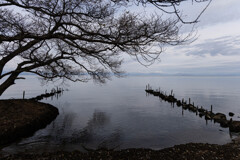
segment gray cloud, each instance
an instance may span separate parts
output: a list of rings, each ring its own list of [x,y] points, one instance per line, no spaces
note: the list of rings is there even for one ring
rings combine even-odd
[[[213,56],[222,55],[228,56],[235,55],[240,55],[240,36],[234,36],[236,37],[229,36],[226,36],[222,37],[214,39],[206,39],[204,42],[193,45],[190,45],[189,49],[186,53],[186,55],[193,55],[202,56],[209,55]]]
[[[215,66],[216,65],[203,67],[188,66],[188,68],[184,67],[183,67],[180,65],[179,65],[174,68],[165,68],[163,69],[164,73],[179,74],[201,75],[240,75],[240,64],[238,63],[234,63],[230,62],[232,63],[219,64]]]

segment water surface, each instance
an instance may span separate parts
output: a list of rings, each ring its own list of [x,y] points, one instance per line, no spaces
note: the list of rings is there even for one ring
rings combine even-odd
[[[147,84],[149,84],[156,89],[160,88],[168,93],[173,89],[175,95],[178,99],[189,98],[197,105],[202,106],[208,110],[212,104],[214,112],[221,112],[226,114],[230,111],[235,113],[234,119],[239,120],[240,112],[239,108],[240,100],[240,77],[176,77],[172,76],[158,77],[142,77],[129,77],[118,79],[115,78],[104,85],[97,85],[91,82],[87,83],[69,83],[62,88],[69,89],[59,97],[44,99],[43,102],[51,103],[59,109],[60,115],[49,125],[44,129],[37,131],[32,137],[26,138],[2,149],[1,153],[14,153],[24,151],[37,152],[61,150],[83,150],[82,146],[95,149],[103,147],[120,149],[129,148],[145,148],[160,149],[183,143],[196,142],[222,144],[230,142],[235,135],[231,134],[227,128],[222,128],[217,124],[199,117],[188,111],[182,111],[181,107],[174,106],[156,97],[146,95],[144,90]],[[44,93],[46,89],[49,90],[57,85],[50,84],[47,86],[41,86],[39,81],[33,76],[29,76],[25,81],[19,81],[4,94],[1,98],[21,98],[24,89],[28,98]]]

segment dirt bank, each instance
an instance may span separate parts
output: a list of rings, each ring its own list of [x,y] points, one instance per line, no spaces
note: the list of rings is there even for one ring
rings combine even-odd
[[[53,106],[52,105],[34,101],[28,100],[18,100],[13,99],[9,100],[0,100],[0,145],[2,145],[10,143],[23,137],[26,137],[31,135],[36,131],[39,129],[43,128],[48,124],[55,119],[58,114],[58,109]]]

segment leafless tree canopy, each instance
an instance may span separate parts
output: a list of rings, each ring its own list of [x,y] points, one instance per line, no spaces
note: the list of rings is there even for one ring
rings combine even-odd
[[[150,65],[158,57],[162,50],[162,45],[177,45],[183,43],[186,39],[180,37],[178,24],[181,19],[162,19],[161,16],[155,15],[147,18],[141,15],[123,11],[123,7],[128,7],[129,2],[137,6],[150,4],[154,5],[163,11],[167,7],[174,7],[184,0],[0,0],[0,79],[2,80],[0,84],[0,95],[10,86],[14,84],[16,79],[20,79],[20,73],[28,72],[36,74],[46,80],[51,80],[60,78],[75,81],[86,81],[92,79],[103,82],[112,74],[120,77],[121,73],[120,67],[122,62],[121,54],[126,53],[134,57],[138,60],[141,59]],[[12,60],[18,62],[13,70],[4,70],[4,66]],[[159,47],[158,51],[150,49],[157,46]],[[173,13],[178,14],[176,8]],[[197,3],[202,1],[195,0]]]

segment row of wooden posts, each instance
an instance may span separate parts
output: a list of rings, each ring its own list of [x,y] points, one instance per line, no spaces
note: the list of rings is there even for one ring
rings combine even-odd
[[[56,87],[56,89],[54,88],[53,87],[49,93],[46,88],[45,93],[29,99],[34,100],[38,101],[43,99],[44,98],[53,97],[54,95],[58,95],[62,93],[64,90],[63,88]],[[23,99],[25,99],[25,91],[23,91]]]
[[[155,92],[149,84],[147,86],[146,84],[146,89],[145,91],[149,94],[160,97],[161,99],[174,104],[175,103],[176,103],[178,107],[182,106],[182,109],[186,110],[187,109],[192,112],[194,112],[200,116],[201,117],[203,117],[204,116],[206,120],[214,120],[214,122],[220,123],[220,126],[223,127],[229,127],[229,130],[232,132],[240,132],[240,121],[233,121],[232,118],[229,120],[227,120],[226,115],[222,113],[214,113],[213,110],[213,106],[211,105],[210,111],[209,111],[201,106],[199,109],[199,107],[194,105],[194,101],[191,105],[191,98],[189,98],[188,103],[184,99],[180,100],[178,100],[175,96],[173,92],[173,90],[171,90],[171,94],[169,95],[167,95],[166,90],[164,93],[160,88],[157,90]],[[230,112],[229,111],[229,115],[230,117],[234,116],[234,113]]]

